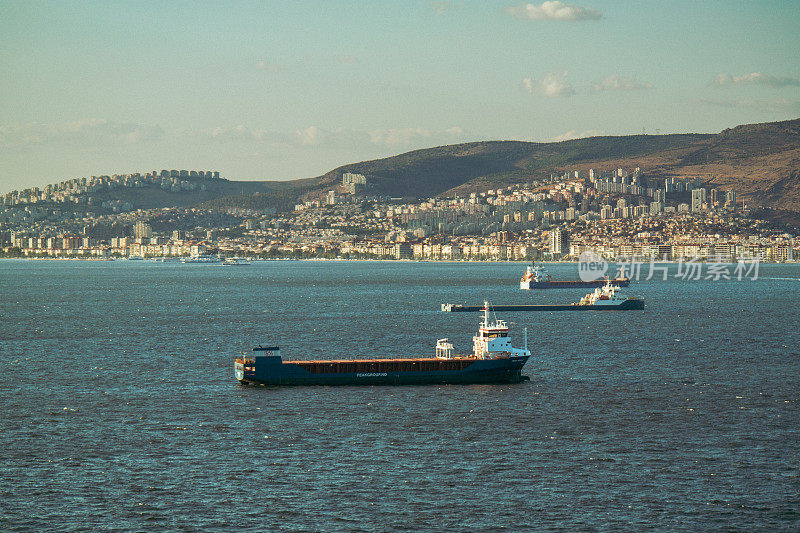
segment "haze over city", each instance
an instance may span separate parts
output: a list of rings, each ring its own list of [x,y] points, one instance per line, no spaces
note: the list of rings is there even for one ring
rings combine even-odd
[[[75,177],[167,168],[214,168],[230,179],[280,180],[317,176],[341,164],[392,155],[413,149],[478,140],[526,140],[543,142],[598,135],[717,131],[739,124],[782,120],[800,116],[799,4],[792,2],[621,2],[580,0],[573,2],[293,2],[170,2],[6,2],[0,5],[2,77],[0,85],[0,193]]]

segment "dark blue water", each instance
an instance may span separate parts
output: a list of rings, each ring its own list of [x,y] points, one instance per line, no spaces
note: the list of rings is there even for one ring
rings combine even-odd
[[[523,303],[576,301],[586,290],[530,292],[517,290],[524,265],[354,262],[266,262],[244,267],[137,262],[43,262],[4,260],[0,270],[0,530],[146,529],[267,530],[311,531],[436,530],[798,530],[800,526],[800,265],[762,265],[758,281],[640,281],[628,291],[646,297],[647,310],[615,313],[505,313],[519,345],[526,326],[533,355],[526,368],[530,383],[498,386],[243,388],[233,379],[233,355],[260,342],[279,343],[285,356],[322,357],[431,355],[437,338],[448,336],[462,352],[469,352],[478,314],[440,313],[440,303]],[[551,266],[554,277],[576,277],[574,265]]]

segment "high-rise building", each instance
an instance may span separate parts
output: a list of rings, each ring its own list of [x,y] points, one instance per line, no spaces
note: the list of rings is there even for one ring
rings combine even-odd
[[[134,238],[140,239],[144,238],[148,238],[152,237],[152,230],[151,225],[143,221],[137,221],[133,226]]]
[[[553,255],[562,255],[569,252],[569,238],[568,233],[564,230],[556,228],[551,231],[551,237],[550,250]]]
[[[735,207],[736,201],[736,195],[734,191],[727,191],[725,195],[725,205],[729,207]]]
[[[691,190],[691,207],[692,211],[699,211],[705,208],[707,203],[707,197],[705,188],[697,188]]]

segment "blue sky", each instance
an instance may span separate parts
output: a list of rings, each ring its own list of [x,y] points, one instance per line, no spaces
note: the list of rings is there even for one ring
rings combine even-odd
[[[547,141],[602,134],[713,132],[739,124],[800,118],[800,1],[665,1],[471,2],[454,0],[407,2],[113,2],[0,2],[0,193],[81,176],[162,169],[214,169],[231,179],[287,179],[316,176],[344,163],[388,156],[418,148],[488,139]]]

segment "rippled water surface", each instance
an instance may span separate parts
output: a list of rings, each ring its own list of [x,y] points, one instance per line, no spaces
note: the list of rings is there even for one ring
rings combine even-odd
[[[385,530],[711,530],[797,530],[800,526],[800,265],[762,265],[757,281],[642,280],[627,291],[646,297],[647,310],[612,313],[505,313],[518,345],[526,326],[533,355],[525,369],[532,381],[517,385],[480,386],[243,388],[233,378],[232,358],[262,341],[281,344],[283,355],[307,358],[431,354],[437,338],[449,337],[461,352],[469,352],[478,314],[439,312],[440,303],[542,303],[575,301],[588,290],[519,291],[522,264],[453,264],[370,262],[264,262],[245,267],[138,262],[1,261],[0,269],[0,530],[149,529],[360,531]],[[555,278],[576,277],[575,265],[555,265],[549,268]]]

